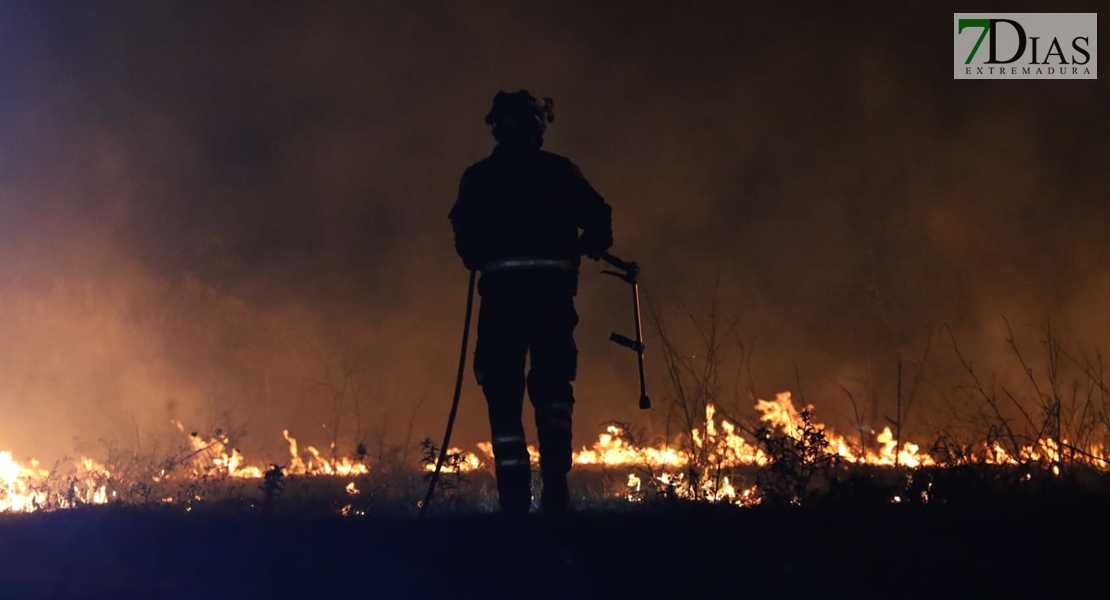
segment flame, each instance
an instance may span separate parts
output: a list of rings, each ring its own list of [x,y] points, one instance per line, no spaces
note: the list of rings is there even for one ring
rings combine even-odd
[[[73,477],[67,477],[43,468],[34,459],[25,465],[18,462],[10,451],[0,451],[0,512],[31,512],[47,509],[59,509],[91,504],[105,504],[117,498],[117,494],[112,488],[116,481],[108,468],[91,457],[82,457],[76,462]],[[176,420],[171,422],[177,430],[186,435],[188,450],[185,455],[149,478],[155,484],[205,478],[262,479],[271,466],[260,464],[249,464],[241,452],[232,446],[229,437],[221,432],[206,437],[196,432],[187,433],[183,424]],[[307,446],[305,454],[299,453],[296,439],[287,430],[282,432],[289,445],[290,466],[282,469],[284,475],[350,477],[369,474],[369,466],[348,457],[328,459],[312,446]],[[165,503],[174,503],[180,499],[170,495],[151,499]],[[352,496],[361,493],[352,481],[346,488],[346,493]],[[204,497],[194,494],[189,499],[199,501]]]
[[[573,456],[575,463],[580,465],[635,466],[647,465],[657,468],[681,468],[690,464],[689,452],[663,444],[657,447],[638,447],[627,441],[624,430],[611,424],[590,448],[584,448]],[[694,429],[689,433],[695,449],[708,452],[720,466],[765,465],[769,459],[765,453],[742,435],[736,424],[716,416],[717,408],[708,404],[703,427]],[[880,447],[878,451],[868,450],[861,456],[844,437],[818,423],[813,426],[825,436],[831,452],[847,462],[887,466],[899,465],[909,467],[933,465],[937,462],[931,457],[921,452],[918,444],[907,442],[900,445],[888,427],[875,436],[875,440]],[[802,437],[804,422],[801,412],[794,406],[789,391],[777,395],[774,401],[759,400],[755,408],[761,413],[760,420],[771,428],[795,439]]]
[[[289,444],[290,466],[284,471],[290,475],[314,476],[321,475],[333,475],[344,476],[363,475],[369,473],[369,468],[365,463],[352,460],[348,457],[327,459],[313,446],[306,446],[306,451],[309,456],[307,462],[298,450],[297,440],[291,436],[288,430],[283,430],[283,435]]]
[[[719,417],[715,406],[707,405],[703,426],[690,431],[691,450],[679,449],[665,443],[652,447],[633,444],[624,430],[610,424],[593,445],[574,453],[574,464],[624,468],[639,468],[654,475],[654,481],[663,487],[678,490],[697,488],[704,499],[748,505],[759,501],[754,487],[737,490],[729,477],[715,478],[704,472],[700,481],[688,486],[686,469],[691,463],[690,450],[706,457],[713,467],[765,466],[769,459],[765,452],[743,435],[737,425]],[[826,452],[847,463],[889,467],[914,468],[937,465],[939,461],[921,449],[920,444],[898,440],[889,427],[873,435],[873,447],[862,449],[822,424],[810,422],[811,429],[821,433],[828,444]],[[961,462],[1000,465],[1038,464],[1047,467],[1056,475],[1060,475],[1060,463],[1065,459],[1061,447],[1071,447],[1067,441],[1043,438],[1012,455],[996,442],[963,458]],[[803,412],[811,416],[813,406],[800,410],[795,406],[789,392],[782,392],[773,401],[759,400],[755,405],[760,422],[772,430],[799,441],[804,436],[806,423]],[[1110,463],[1103,446],[1096,445],[1071,458],[1082,464],[1104,470],[1110,470]],[[629,474],[630,499],[639,491],[643,483],[638,476]],[[900,503],[904,499],[895,495],[893,502]]]
[[[771,459],[755,440],[755,434],[719,415],[716,406],[707,405],[702,426],[693,428],[681,444],[665,441],[655,445],[639,444],[619,425],[608,425],[590,447],[583,447],[572,455],[576,465],[637,470],[628,474],[626,489],[616,494],[630,501],[640,501],[649,486],[712,501],[750,505],[760,502],[756,487],[740,484],[726,469],[744,466],[765,466]],[[0,512],[28,512],[107,503],[117,498],[117,476],[108,467],[92,458],[83,457],[75,463],[72,476],[41,467],[35,459],[21,464],[10,451],[0,451]],[[849,464],[913,468],[941,464],[918,444],[898,439],[888,426],[873,435],[871,443],[864,449],[812,419],[813,406],[798,408],[787,391],[770,400],[758,400],[754,407],[765,430],[803,442],[805,436],[819,433],[827,443],[823,452]],[[156,484],[202,478],[263,479],[271,464],[251,464],[222,431],[209,436],[187,431],[182,423],[171,422],[188,439],[188,453],[149,478]],[[1067,439],[1042,438],[1015,451],[1008,451],[997,441],[961,456],[954,464],[973,463],[1000,465],[1038,464],[1059,476],[1061,464],[1070,461],[1103,470],[1110,470],[1105,447],[1097,444],[1085,450],[1076,449]],[[349,478],[370,473],[368,464],[347,457],[325,456],[313,446],[301,447],[287,429],[282,432],[289,449],[289,465],[281,468],[284,475],[312,477],[321,476]],[[492,444],[482,441],[473,453],[452,446],[444,472],[462,473],[488,469],[493,463]],[[361,494],[354,480],[344,487],[348,498]],[[339,511],[343,514],[365,514],[348,503]],[[527,447],[533,464],[539,464],[539,451],[533,446]],[[149,501],[178,502],[174,495],[160,495]],[[189,502],[203,498],[192,492],[183,499],[189,511]],[[903,503],[904,496],[893,496],[890,502]],[[919,493],[927,502],[931,488]],[[694,463],[711,468],[690,469]],[[434,471],[434,463],[424,467]]]
[[[37,461],[31,460],[29,465],[24,465],[15,460],[10,451],[0,451],[0,512],[30,512],[45,508],[69,508],[86,504],[105,504],[112,496],[104,482],[112,475],[102,465],[90,458],[82,458],[78,463],[76,475],[51,506],[50,484],[56,475],[50,471],[40,468]]]
[[[447,458],[441,468],[441,473],[462,473],[480,470],[488,463],[475,454],[456,447],[449,447],[447,453]],[[480,450],[492,461],[492,444],[485,442],[478,444]],[[430,472],[435,472],[435,462],[425,464],[424,469]],[[533,457],[533,462],[539,459]]]

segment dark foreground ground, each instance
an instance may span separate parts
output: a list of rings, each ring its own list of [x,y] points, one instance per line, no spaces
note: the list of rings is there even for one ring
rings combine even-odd
[[[1090,499],[1078,501],[1045,500],[961,508],[890,506],[812,510],[734,509],[730,507],[694,506],[587,513],[556,521],[538,516],[513,521],[490,515],[439,517],[425,521],[183,513],[123,507],[101,507],[45,514],[0,515],[0,598],[187,598],[191,600],[229,598],[646,598],[1028,597],[1065,598],[1103,597],[1110,582],[1110,523],[1105,502]]]

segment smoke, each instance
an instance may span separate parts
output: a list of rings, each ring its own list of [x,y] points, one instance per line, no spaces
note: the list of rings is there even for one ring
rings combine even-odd
[[[548,149],[570,156],[614,207],[617,253],[640,261],[647,296],[682,347],[696,346],[681,305],[703,320],[715,295],[719,318],[734,319],[741,339],[755,342],[756,391],[763,396],[804,383],[808,399],[835,419],[849,414],[838,385],[891,389],[895,361],[916,359],[928,335],[947,324],[984,364],[1008,364],[1003,316],[1033,338],[1049,317],[1060,335],[1093,348],[1109,334],[1107,253],[1106,90],[1096,82],[951,80],[951,10],[799,8],[785,21],[779,8],[743,13],[727,3],[637,5],[577,2],[557,9],[516,3],[466,4],[135,4],[107,6],[12,4],[0,13],[0,395],[0,447],[49,458],[101,439],[130,444],[168,443],[170,418],[191,427],[239,426],[243,449],[280,457],[282,427],[321,447],[332,437],[337,389],[348,402],[357,387],[362,411],[343,410],[341,438],[400,441],[439,433],[453,378],[467,276],[453,252],[447,216],[462,169],[487,154],[492,142],[481,120],[496,90],[524,88],[556,98],[559,116],[547,135]],[[577,439],[586,439],[605,418],[638,419],[632,355],[606,342],[609,330],[632,333],[626,289],[584,270],[580,297]],[[457,436],[463,444],[488,435],[481,395],[469,377]],[[647,365],[657,406],[666,406],[665,384],[657,354]]]

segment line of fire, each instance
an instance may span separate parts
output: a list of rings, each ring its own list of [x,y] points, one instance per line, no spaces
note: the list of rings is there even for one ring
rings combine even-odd
[[[832,431],[814,419],[813,406],[798,408],[787,391],[770,401],[758,400],[758,428],[745,428],[719,414],[713,404],[706,405],[700,426],[670,442],[646,446],[625,425],[609,424],[593,443],[574,452],[575,468],[609,478],[607,495],[622,502],[639,502],[657,495],[751,506],[760,503],[766,494],[755,482],[761,470],[769,473],[785,467],[788,477],[768,482],[772,486],[790,484],[788,497],[777,487],[771,489],[774,499],[798,503],[818,485],[827,485],[854,466],[877,467],[905,477],[905,486],[891,486],[888,502],[930,502],[931,470],[978,466],[1022,482],[1044,475],[1060,478],[1061,469],[1102,473],[1110,469],[1110,462],[1101,442],[1080,448],[1068,440],[1047,435],[1006,450],[1011,440],[1000,437],[992,443],[940,449],[931,453],[926,445],[896,439],[890,427],[851,439]],[[83,456],[72,465],[56,465],[48,469],[36,461],[18,462],[10,450],[0,451],[0,510],[20,512],[63,509],[93,504],[142,501],[181,505],[186,511],[199,502],[221,500],[228,494],[245,494],[252,506],[262,506],[282,478],[321,478],[346,495],[337,510],[342,514],[365,514],[356,499],[364,482],[373,479],[373,462],[361,456],[335,458],[310,445],[301,449],[288,431],[281,432],[290,447],[283,464],[253,462],[229,445],[226,436],[188,432],[177,422],[188,451],[165,459],[165,464],[155,473],[118,472],[96,459]],[[470,451],[452,446],[444,472],[460,475],[492,472],[493,446],[486,441]],[[532,464],[538,466],[538,449],[528,446]],[[424,470],[434,470],[434,461],[425,461]],[[921,471],[921,481],[914,485],[914,473]],[[622,481],[613,486],[613,475]]]

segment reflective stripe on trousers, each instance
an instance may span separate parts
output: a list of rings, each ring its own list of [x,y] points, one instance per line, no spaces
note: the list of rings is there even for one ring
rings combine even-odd
[[[525,466],[530,466],[530,459],[524,434],[509,434],[505,435],[496,435],[491,439],[495,460],[495,465],[497,469]]]
[[[573,405],[568,403],[554,403],[541,406],[536,409],[536,422],[538,428],[557,428],[565,431],[569,433],[572,429],[572,421]]]

